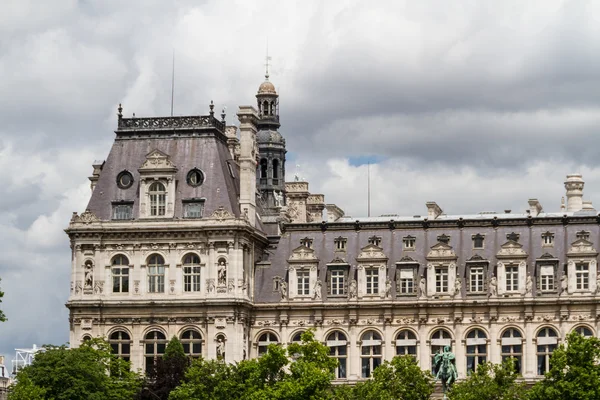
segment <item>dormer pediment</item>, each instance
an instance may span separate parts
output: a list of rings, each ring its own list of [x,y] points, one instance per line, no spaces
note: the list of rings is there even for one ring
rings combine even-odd
[[[314,250],[303,245],[301,245],[293,250],[291,255],[288,260],[288,262],[301,262],[318,263],[318,259],[315,254]]]
[[[449,244],[443,242],[439,242],[432,247],[427,256],[427,259],[430,260],[444,259],[446,260],[450,259],[454,260],[457,259],[456,254],[453,249]]]
[[[523,249],[523,245],[513,240],[509,240],[502,245],[500,250],[497,254],[497,258],[511,259],[518,258],[527,258],[527,253]]]
[[[412,264],[419,263],[411,257],[409,256],[404,256],[395,264]]]
[[[581,238],[572,243],[566,256],[573,257],[584,256],[595,257],[599,254],[593,246],[593,243],[585,239]]]
[[[173,173],[177,171],[176,166],[171,162],[170,157],[166,154],[157,149],[155,149],[148,153],[144,162],[138,171],[141,173],[147,173],[166,172]]]
[[[348,264],[344,259],[338,256],[336,256],[336,257],[327,264]]]
[[[361,251],[357,257],[357,261],[371,261],[375,260],[382,261],[389,259],[385,255],[382,248],[373,244],[369,244],[361,249]]]
[[[467,258],[467,262],[471,262],[475,263],[480,262],[488,262],[488,260],[487,260],[480,255],[478,254],[476,254],[474,255],[468,259]]]

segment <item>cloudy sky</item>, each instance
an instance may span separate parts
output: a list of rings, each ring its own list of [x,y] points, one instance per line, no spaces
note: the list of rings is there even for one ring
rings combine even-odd
[[[207,114],[209,101],[228,108],[228,123],[235,123],[235,111],[240,104],[254,104],[254,95],[263,78],[266,43],[272,58],[271,80],[280,92],[281,131],[288,141],[288,175],[297,171],[309,180],[311,191],[321,193],[355,217],[366,215],[366,161],[372,161],[372,214],[423,214],[426,201],[436,200],[447,214],[526,209],[528,198],[538,197],[547,211],[558,211],[566,173],[582,172],[586,181],[585,197],[600,204],[600,168],[597,159],[600,131],[600,3],[589,1],[314,1],[128,1],[58,0],[48,1],[4,0],[0,18],[0,184],[3,189],[0,204],[0,275],[5,296],[2,306],[10,321],[0,324],[0,354],[12,355],[15,347],[68,342],[68,313],[64,305],[69,293],[70,249],[64,230],[73,211],[83,212],[90,194],[88,178],[93,160],[104,160],[114,138],[117,104],[122,102],[125,115],[169,115],[170,109],[171,60],[176,53],[175,114]]]

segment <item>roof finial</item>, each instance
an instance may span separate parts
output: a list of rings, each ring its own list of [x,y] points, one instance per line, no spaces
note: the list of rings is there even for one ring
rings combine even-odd
[[[221,116],[223,124],[224,123],[226,122],[226,108],[228,107],[224,106],[222,110]]]
[[[123,109],[121,103],[119,103],[118,110],[118,117],[121,118],[122,118],[122,111]]]
[[[266,66],[265,78],[268,82],[269,79],[269,66],[270,66],[269,62],[271,59],[268,54],[268,37],[267,39],[266,53],[266,57],[265,68]]]
[[[214,104],[212,99],[211,102],[209,106],[210,110],[209,114],[210,114],[211,117],[214,116]]]

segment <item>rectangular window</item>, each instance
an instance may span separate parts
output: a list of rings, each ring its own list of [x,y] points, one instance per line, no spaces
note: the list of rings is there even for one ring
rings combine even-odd
[[[435,277],[436,289],[436,293],[447,293],[448,291],[448,268],[446,267],[437,267],[439,268],[435,268]]]
[[[550,233],[551,232],[547,232],[542,235],[543,245],[546,246],[552,246],[554,241],[554,234]]]
[[[124,267],[122,268],[112,268],[113,288],[113,293],[128,293],[129,281],[129,267]]]
[[[345,295],[344,284],[344,270],[332,270],[330,273],[330,292],[332,296],[339,295]]]
[[[310,290],[309,271],[298,271],[297,274],[297,289],[298,295],[303,295],[307,296],[310,294]]]
[[[164,275],[165,271],[164,266],[148,266],[148,292],[153,293],[164,293]]]
[[[184,281],[184,292],[199,292],[201,287],[200,280],[200,276],[201,266],[183,266],[184,277],[183,275]]]
[[[519,287],[518,280],[519,279],[518,266],[506,266],[505,270],[506,272],[506,291],[518,291]]]
[[[415,248],[416,238],[411,236],[407,236],[403,238],[403,246],[405,250],[414,250]]]
[[[484,236],[480,234],[477,234],[472,236],[473,244],[473,248],[476,249],[483,249],[484,247]]]
[[[470,274],[469,278],[470,286],[470,292],[484,292],[484,266],[475,266],[470,268]]]
[[[414,294],[414,274],[412,269],[400,269],[400,294]]]
[[[336,245],[336,250],[346,250],[347,238],[339,237],[335,239],[334,238],[335,247]]]
[[[555,291],[554,280],[554,270],[553,266],[540,266],[540,287],[541,291]]]
[[[381,243],[381,237],[375,236],[368,238],[368,243],[379,247]]]
[[[576,265],[576,290],[589,290],[589,263],[581,263]]]
[[[365,270],[366,278],[366,294],[377,294],[379,293],[378,282],[379,273],[378,275],[378,269],[374,268],[369,268]]]
[[[203,216],[204,202],[202,201],[188,201],[190,202],[185,202],[183,203],[184,209],[184,217],[187,218],[202,218]]]
[[[125,204],[113,204],[113,219],[118,220],[128,220],[133,218],[133,205],[132,203],[129,203]]]
[[[301,245],[306,247],[308,248],[312,248],[313,240],[314,239],[306,237],[302,239],[301,238],[300,243]]]
[[[151,216],[164,216],[166,207],[166,193],[158,193],[156,194],[151,194],[150,197],[151,212]]]

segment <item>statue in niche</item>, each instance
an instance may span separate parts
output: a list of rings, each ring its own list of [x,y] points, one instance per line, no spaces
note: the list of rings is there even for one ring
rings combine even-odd
[[[352,279],[349,286],[349,298],[352,299],[356,298],[357,296],[357,283],[355,279]]]
[[[283,196],[282,192],[276,190],[273,193],[275,203],[275,207],[282,207],[284,204]]]
[[[563,274],[563,275],[560,280],[561,287],[561,291],[560,295],[568,294],[568,284],[566,274]]]
[[[283,280],[281,280],[280,283],[279,290],[280,288],[281,299],[284,300],[287,298],[287,283]]]
[[[595,293],[598,294],[600,294],[600,275],[599,275],[596,280],[596,289]]]
[[[385,286],[385,296],[386,298],[390,298],[391,296],[392,284],[390,279],[386,279]]]
[[[454,292],[454,296],[460,296],[462,285],[461,279],[457,276],[455,280]]]
[[[225,357],[225,345],[222,336],[219,336],[217,340],[216,349],[217,359],[219,360],[223,360]]]
[[[315,283],[314,290],[314,299],[319,300],[321,300],[322,290],[322,284],[321,280],[317,280]]]
[[[218,285],[221,286],[225,286],[226,284],[226,274],[227,276],[226,267],[226,263],[224,259],[220,259],[218,265],[218,271],[217,269],[218,275]]]
[[[497,297],[497,279],[493,274],[492,276],[489,283],[489,289],[488,293],[490,297]]]
[[[426,288],[426,280],[424,276],[421,276],[419,284],[420,294],[420,298],[425,298],[427,297]]]
[[[531,296],[532,294],[533,286],[533,282],[530,274],[528,274],[526,280],[526,288],[525,292],[526,296]]]
[[[93,269],[92,262],[88,260],[85,264],[84,283],[84,288],[89,289],[93,289]]]

